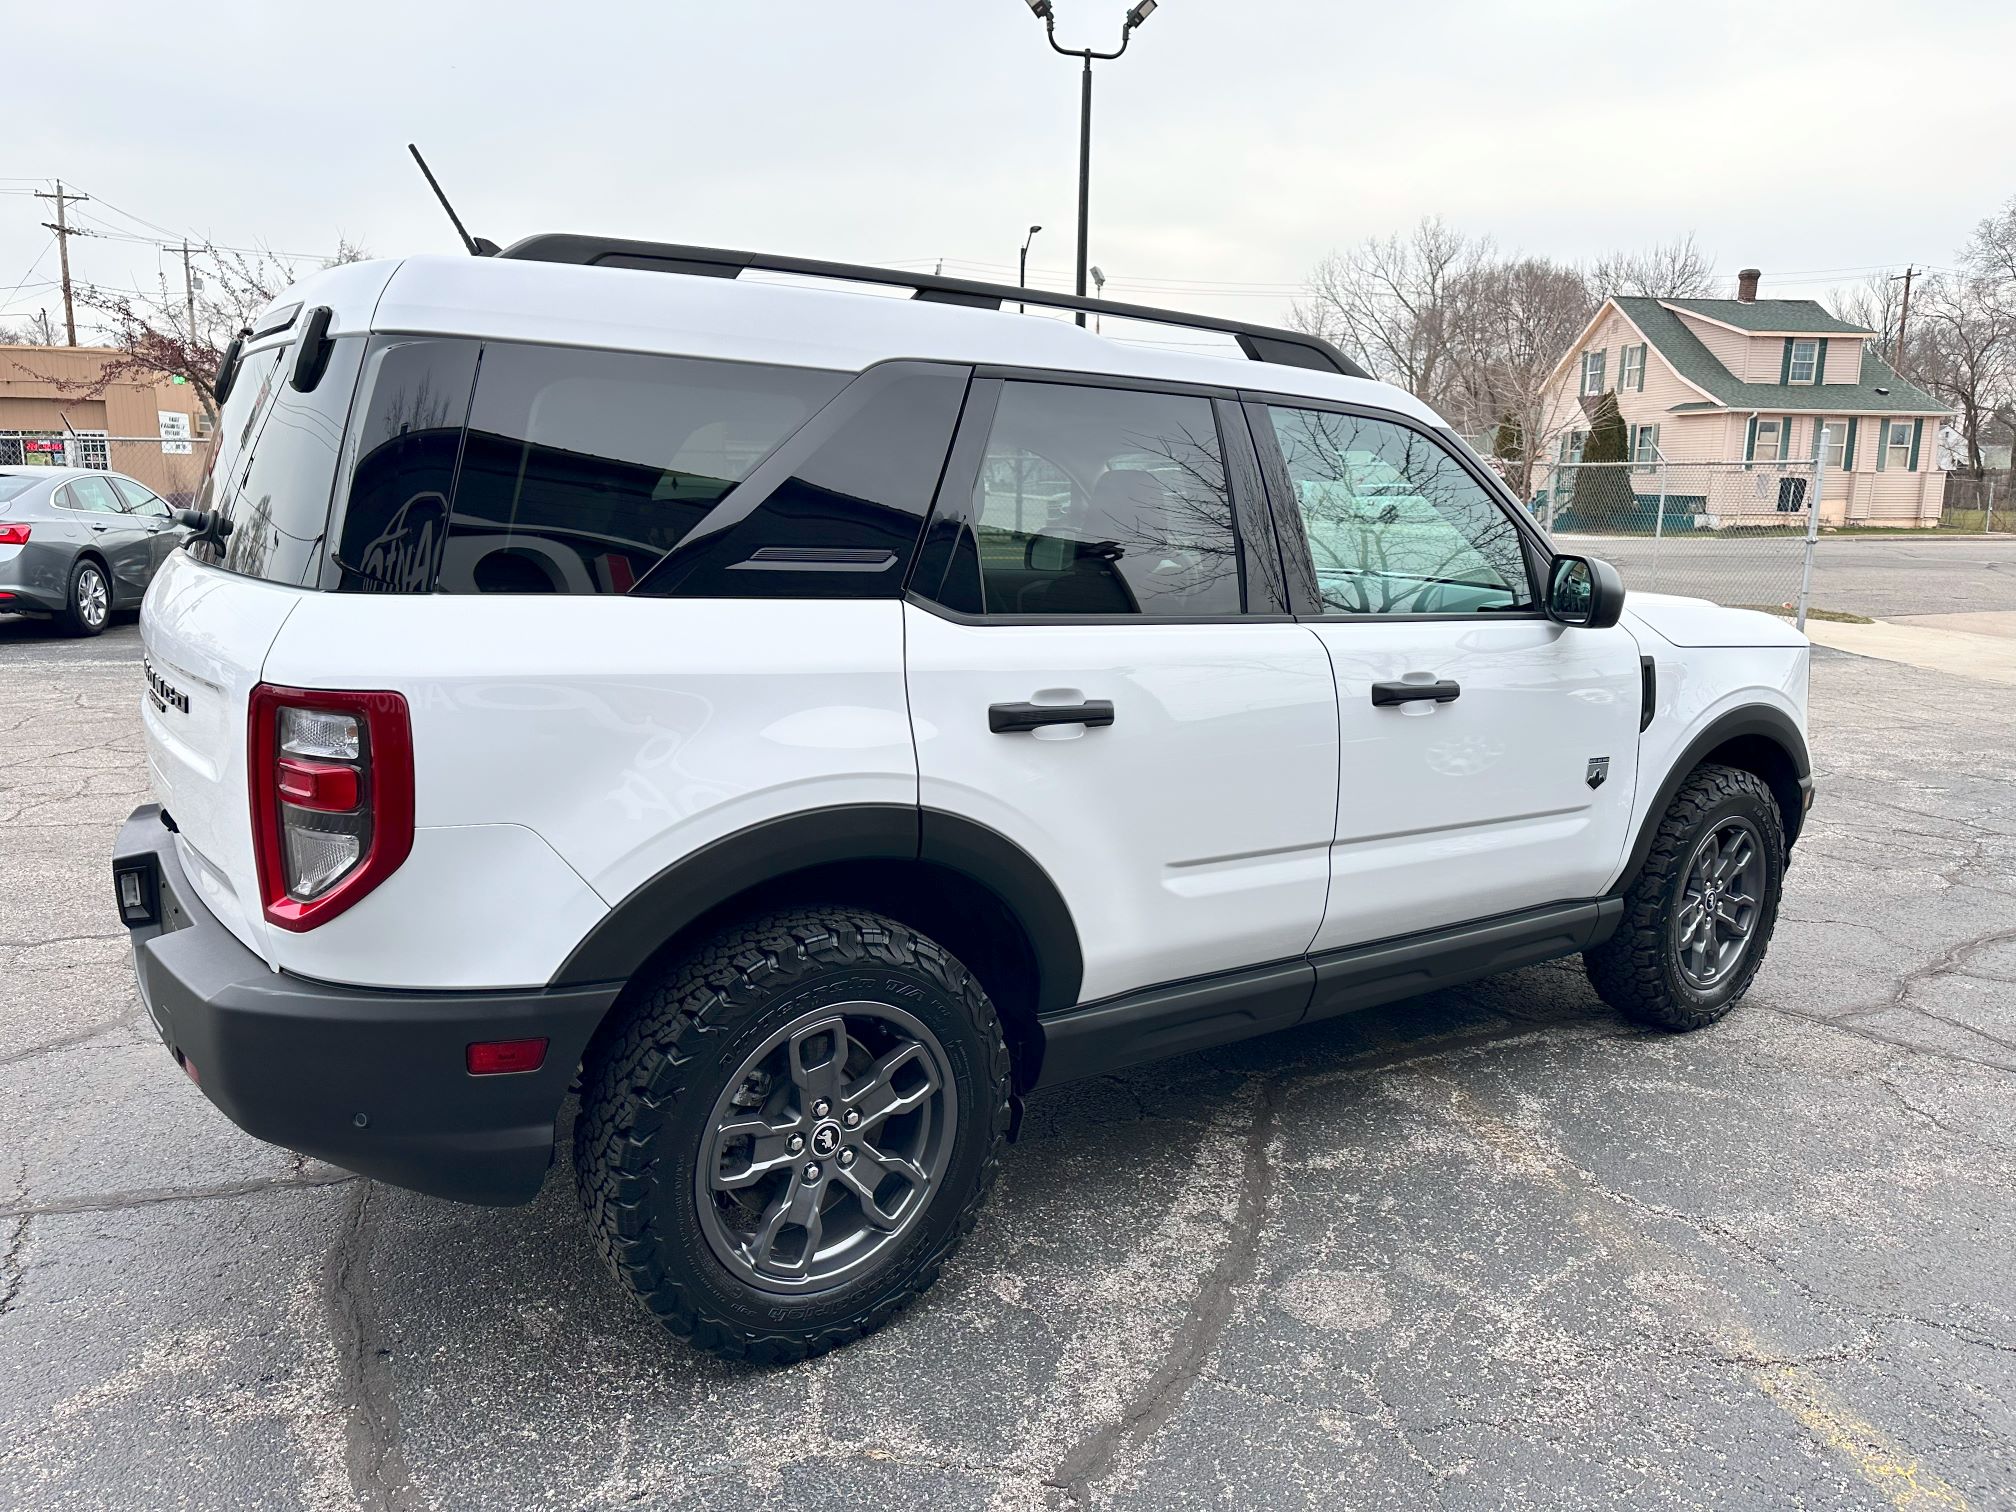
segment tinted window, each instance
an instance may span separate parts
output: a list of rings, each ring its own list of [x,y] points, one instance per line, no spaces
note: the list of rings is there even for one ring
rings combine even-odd
[[[1005,383],[974,488],[972,536],[984,612],[999,614],[1128,614],[1184,616],[1237,614],[1242,600],[1237,541],[1219,438],[1210,402],[1200,397],[1040,383]]]
[[[309,587],[317,581],[344,429],[364,348],[362,337],[336,339],[319,383],[308,393],[297,391],[285,380],[292,367],[293,346],[272,348],[245,358],[223,412],[208,469],[193,507],[221,512],[229,526],[220,551],[213,541],[190,548],[202,558],[233,572],[276,582]]]
[[[94,513],[123,514],[126,508],[108,479],[93,477],[75,479],[66,485],[64,491],[67,496],[66,507]]]
[[[150,491],[129,479],[113,477],[112,482],[133,514],[154,518],[168,518],[171,513],[169,506]]]
[[[1437,440],[1394,422],[1320,411],[1271,407],[1270,415],[1306,534],[1322,603],[1328,613],[1457,613],[1524,608],[1533,602],[1521,539],[1511,519],[1479,482]]]
[[[448,507],[478,360],[477,342],[378,337],[364,363],[363,398],[345,451],[351,486],[334,557],[338,586],[347,591],[432,592],[447,534]]]
[[[34,487],[39,480],[34,478],[17,475],[0,475],[0,501],[9,500]]]
[[[627,592],[706,515],[725,494],[844,385],[847,375],[812,370],[533,346],[490,345],[485,347],[453,499],[449,545],[440,569],[439,588],[451,592]]]
[[[905,362],[870,370],[765,463],[659,566],[639,591],[669,596],[892,597],[899,591],[940,476],[965,393],[969,370],[954,366]]]

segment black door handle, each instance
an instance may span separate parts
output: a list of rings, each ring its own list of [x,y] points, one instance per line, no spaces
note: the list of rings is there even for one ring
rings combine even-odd
[[[1456,681],[1445,679],[1430,683],[1395,681],[1374,683],[1371,687],[1371,700],[1374,706],[1389,706],[1419,701],[1450,702],[1460,697],[1461,687]]]
[[[988,712],[990,732],[1001,733],[1027,731],[1050,725],[1081,724],[1090,727],[1105,727],[1114,724],[1114,705],[1108,700],[1088,700],[1076,705],[1041,705],[1030,703],[1007,703],[991,705]]]

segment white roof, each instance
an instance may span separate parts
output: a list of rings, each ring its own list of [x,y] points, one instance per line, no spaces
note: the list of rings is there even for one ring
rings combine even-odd
[[[879,362],[905,358],[1050,369],[1264,390],[1373,405],[1440,426],[1441,418],[1407,392],[1379,382],[1287,365],[1177,351],[1114,339],[1061,320],[831,288],[520,260],[430,255],[393,262],[357,263],[315,274],[276,300],[327,303],[336,311],[331,333],[371,331],[452,335],[855,371]]]

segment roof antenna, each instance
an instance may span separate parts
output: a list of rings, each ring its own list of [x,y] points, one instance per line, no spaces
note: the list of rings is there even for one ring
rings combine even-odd
[[[496,244],[484,238],[472,237],[467,231],[416,145],[409,142],[409,151],[422,172],[465,246],[472,256],[494,256],[500,251]]]

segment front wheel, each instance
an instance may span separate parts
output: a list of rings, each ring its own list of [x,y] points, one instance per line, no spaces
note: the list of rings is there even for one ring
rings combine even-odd
[[[959,961],[929,939],[880,916],[842,908],[777,914],[728,932],[661,974],[588,1058],[575,1141],[576,1179],[595,1239],[611,1269],[670,1330],[726,1357],[771,1362],[806,1358],[871,1331],[927,1288],[975,1216],[996,1169],[1009,1118],[1008,1053],[992,1003]]]
[[[1626,894],[1624,916],[1614,936],[1583,957],[1592,983],[1606,1003],[1634,1020],[1674,1030],[1698,1029],[1726,1014],[1748,988],[1764,958],[1775,923],[1785,863],[1784,828],[1776,802],[1763,780],[1751,772],[1718,764],[1699,767],[1684,782],[1662,818],[1643,869]]]

